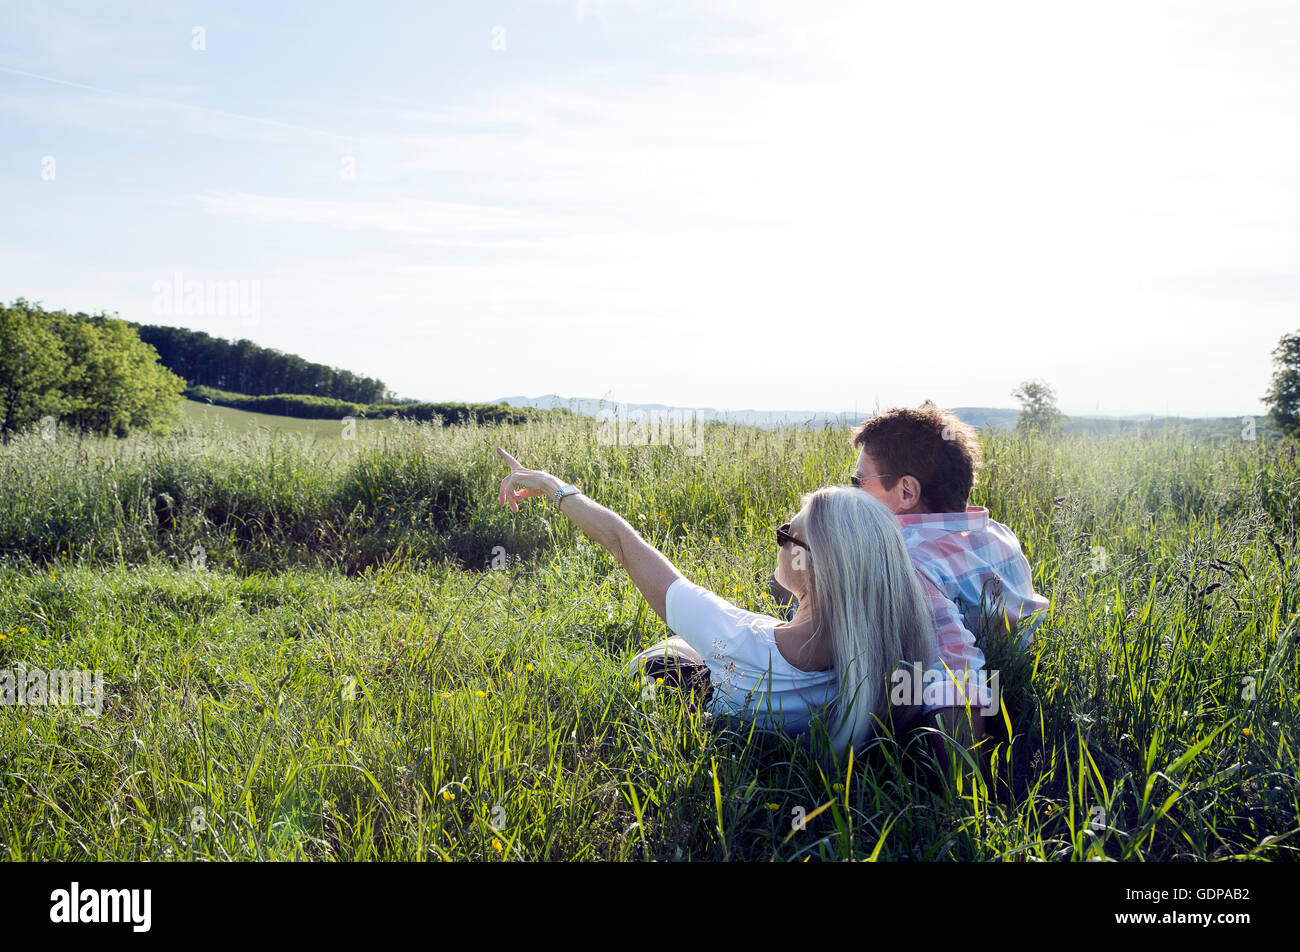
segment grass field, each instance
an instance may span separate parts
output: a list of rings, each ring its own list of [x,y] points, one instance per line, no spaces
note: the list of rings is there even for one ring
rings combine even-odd
[[[340,420],[299,418],[267,414],[220,406],[184,399],[181,408],[185,427],[196,430],[219,428],[230,434],[245,435],[260,431],[273,435],[297,435],[311,437],[341,445],[344,425]],[[381,428],[388,425],[388,420],[357,420],[354,431],[363,435],[371,428]]]
[[[771,610],[772,529],[796,511],[801,493],[845,478],[855,460],[846,433],[707,427],[703,451],[603,444],[595,421],[575,418],[502,428],[382,424],[345,441],[331,420],[247,425],[250,414],[193,406],[173,437],[86,442],[24,438],[0,452],[0,667],[103,669],[106,700],[98,717],[72,708],[0,707],[0,843],[10,859],[978,859],[982,860],[1294,858],[1300,819],[1296,765],[1300,588],[1292,562],[1300,502],[1300,468],[1293,443],[1131,435],[1047,440],[991,433],[975,500],[1016,531],[1052,608],[1026,658],[991,649],[1014,741],[978,749],[988,779],[957,755],[936,762],[914,738],[877,737],[842,776],[826,776],[788,740],[701,718],[668,691],[649,696],[620,673],[634,651],[667,633],[615,563],[541,502],[514,515],[496,505],[497,447],[568,479],[625,516],[696,581],[753,610]]]

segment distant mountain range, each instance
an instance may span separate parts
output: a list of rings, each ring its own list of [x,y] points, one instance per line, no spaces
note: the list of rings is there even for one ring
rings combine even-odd
[[[565,398],[551,393],[535,398],[513,396],[491,401],[514,407],[561,408],[583,415],[597,417],[604,411],[616,418],[619,412],[631,413],[638,412],[663,415],[675,412],[692,414],[700,421],[715,421],[755,426],[767,429],[783,426],[805,426],[819,428],[825,426],[850,426],[866,418],[863,414],[848,412],[837,413],[822,411],[765,411],[755,410],[721,411],[711,408],[686,408],[646,403],[623,403],[606,399],[578,398]]]
[[[817,428],[854,426],[870,416],[871,412],[789,411],[771,411],[753,410],[721,411],[711,408],[681,408],[661,404],[623,403],[606,399],[566,398],[551,393],[534,398],[519,396],[504,397],[494,401],[514,407],[563,408],[582,415],[598,417],[603,411],[616,419],[619,412],[630,413],[639,411],[649,414],[694,413],[697,419],[747,425],[768,429],[784,426]],[[1144,415],[1121,416],[1068,417],[1065,422],[1066,431],[1113,432],[1137,427],[1150,428],[1185,425],[1201,431],[1226,433],[1243,425],[1240,417],[1197,419]],[[951,409],[962,421],[977,428],[1008,429],[1014,427],[1019,414],[1017,409],[981,407],[956,407]],[[1261,414],[1257,424],[1261,432],[1272,428]]]

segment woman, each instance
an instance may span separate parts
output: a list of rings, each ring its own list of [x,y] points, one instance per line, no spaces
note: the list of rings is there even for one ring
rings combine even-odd
[[[823,721],[835,755],[862,744],[873,732],[875,720],[889,718],[889,677],[897,665],[914,662],[929,665],[936,655],[926,606],[894,516],[868,494],[846,487],[827,487],[805,496],[800,513],[776,531],[780,550],[775,578],[798,598],[798,610],[790,621],[746,611],[685,579],[675,566],[619,516],[548,473],[526,469],[501,448],[498,452],[512,470],[499,487],[499,502],[517,512],[519,500],[545,495],[590,538],[606,549],[626,570],[651,607],[676,635],[637,657],[629,668],[634,672],[653,658],[674,657],[709,668],[712,713],[737,715],[795,735],[807,731],[815,717]],[[921,714],[918,697],[904,717],[907,721]]]

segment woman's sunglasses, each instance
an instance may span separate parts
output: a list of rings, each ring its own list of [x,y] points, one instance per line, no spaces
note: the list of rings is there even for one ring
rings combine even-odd
[[[789,531],[791,525],[787,522],[776,529],[776,536],[779,548],[788,543],[801,547],[810,552],[810,548],[807,544],[792,536]]]

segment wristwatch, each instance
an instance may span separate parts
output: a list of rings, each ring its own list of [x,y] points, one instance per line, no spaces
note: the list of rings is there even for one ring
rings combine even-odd
[[[563,498],[570,495],[577,494],[581,492],[577,487],[571,484],[564,484],[555,491],[554,498],[554,502],[557,509],[558,509]]]

